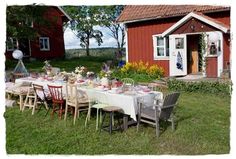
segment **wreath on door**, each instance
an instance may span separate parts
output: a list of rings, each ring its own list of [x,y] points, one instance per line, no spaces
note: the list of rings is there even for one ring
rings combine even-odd
[[[176,65],[177,69],[183,70],[183,60],[181,55],[179,51],[178,50],[177,59]]]

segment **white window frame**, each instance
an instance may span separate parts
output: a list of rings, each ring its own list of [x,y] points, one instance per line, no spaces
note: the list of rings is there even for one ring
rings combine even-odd
[[[162,37],[162,35],[160,34],[156,34],[158,35],[153,35],[153,50],[154,60],[169,60],[169,56],[166,56],[167,49],[166,48],[166,37]],[[163,38],[164,42],[164,46],[163,44],[164,50],[164,56],[158,56],[157,53],[157,49],[158,47],[161,48],[158,46],[157,45],[157,37],[159,37]]]
[[[18,41],[16,38],[12,37],[8,37],[7,39],[7,45],[6,43],[7,51],[12,51],[16,49],[17,49]],[[10,41],[12,44],[11,48],[8,44]],[[15,43],[14,45],[14,41],[15,39]]]
[[[50,46],[49,37],[39,37],[39,45],[40,51],[50,51]],[[40,41],[43,40],[43,48],[41,48]],[[44,44],[45,40],[46,38],[47,46],[48,46],[46,49],[45,44],[45,42]]]

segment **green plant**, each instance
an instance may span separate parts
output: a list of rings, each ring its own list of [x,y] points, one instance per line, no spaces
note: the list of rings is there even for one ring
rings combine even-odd
[[[151,65],[147,62],[145,63],[142,61],[138,61],[140,62],[135,62],[131,63],[127,62],[123,67],[119,69],[114,71],[113,73],[113,77],[119,78],[123,78],[128,77],[133,79],[137,82],[148,82],[152,81],[156,79],[160,79],[164,75],[164,71],[162,67],[160,67],[157,65]]]
[[[202,33],[200,36],[200,42],[199,40],[200,50],[199,54],[200,56],[199,65],[200,65],[202,70],[205,74],[206,71],[207,63],[206,57],[205,57],[207,53],[206,54],[207,49],[206,38],[207,37],[206,33]]]
[[[232,90],[231,91],[232,85],[232,83],[231,82],[227,82],[211,81],[205,81],[191,82],[187,82],[179,80],[174,79],[170,79],[167,81],[168,87],[170,90],[174,90],[190,92],[200,92],[204,93],[221,94],[230,95]]]

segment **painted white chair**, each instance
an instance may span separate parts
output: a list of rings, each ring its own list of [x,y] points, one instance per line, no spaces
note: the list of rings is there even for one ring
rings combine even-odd
[[[85,127],[86,127],[88,122],[90,119],[91,112],[91,108],[93,108],[97,109],[96,118],[96,129],[97,131],[99,126],[102,122],[102,108],[108,107],[110,105],[107,102],[107,98],[105,94],[101,93],[97,95],[95,99],[93,98],[94,99],[90,99],[89,109],[88,112],[85,122]]]

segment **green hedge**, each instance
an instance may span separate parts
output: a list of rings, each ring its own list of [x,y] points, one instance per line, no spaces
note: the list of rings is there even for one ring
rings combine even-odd
[[[222,82],[216,81],[200,81],[188,82],[174,79],[170,79],[166,81],[168,82],[167,83],[168,87],[170,90],[190,92],[198,92],[207,93],[218,94],[222,94],[231,95],[232,89],[232,83],[230,82],[225,82],[227,81]]]

